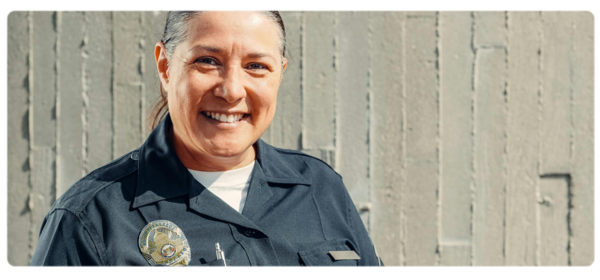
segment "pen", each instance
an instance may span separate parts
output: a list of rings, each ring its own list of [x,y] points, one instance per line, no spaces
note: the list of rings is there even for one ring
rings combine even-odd
[[[223,261],[224,266],[228,266],[226,264],[224,253],[225,252],[221,250],[220,247],[219,243],[217,243],[215,244],[216,250],[216,255],[217,259],[222,259]]]

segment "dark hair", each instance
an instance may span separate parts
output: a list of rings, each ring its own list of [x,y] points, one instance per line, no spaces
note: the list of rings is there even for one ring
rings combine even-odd
[[[186,39],[187,33],[187,24],[191,18],[205,12],[197,11],[169,11],[166,17],[166,22],[164,32],[161,41],[165,46],[165,51],[168,59],[170,59],[176,46]],[[160,94],[159,99],[152,109],[148,119],[148,128],[151,132],[168,112],[168,106],[167,93],[160,83]],[[277,23],[280,33],[280,46],[279,46],[282,57],[285,57],[286,35],[283,21],[278,11],[265,11],[265,15]]]

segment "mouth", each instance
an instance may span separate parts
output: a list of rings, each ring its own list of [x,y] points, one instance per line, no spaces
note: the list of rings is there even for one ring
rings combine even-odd
[[[208,118],[222,123],[232,123],[239,122],[246,118],[250,116],[250,114],[244,114],[240,113],[238,114],[229,114],[221,113],[206,111],[202,111],[201,114]]]

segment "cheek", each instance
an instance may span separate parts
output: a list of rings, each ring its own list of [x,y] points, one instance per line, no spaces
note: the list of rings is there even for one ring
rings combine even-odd
[[[275,113],[276,101],[276,94],[268,94],[265,92],[263,92],[252,98],[252,106],[253,110],[257,113],[255,117],[261,126],[268,126],[272,120]]]
[[[272,118],[275,113],[278,92],[280,84],[279,79],[275,81],[274,80],[271,86],[272,90],[271,90],[269,95],[265,98],[269,99],[265,101],[269,104],[269,114],[271,118]]]
[[[195,118],[197,114],[198,106],[205,90],[203,83],[198,83],[199,79],[193,79],[193,77],[184,79],[178,83],[173,93],[172,97],[175,103],[175,107],[181,112],[179,113],[183,115],[187,118]],[[171,94],[168,95],[171,97]]]
[[[276,105],[277,94],[279,86],[278,81],[274,80],[270,80],[264,82],[257,85],[256,90],[257,94],[255,98],[256,100],[256,106],[260,108],[262,113],[272,117],[274,113]]]
[[[260,101],[260,114],[257,118],[255,123],[261,134],[269,127],[273,120],[275,114],[276,108],[276,91],[275,93],[261,96]]]
[[[174,90],[175,91],[169,92],[169,108],[172,112],[171,111],[172,114],[185,115],[190,102],[189,97],[186,93],[185,91],[185,87],[179,87]]]

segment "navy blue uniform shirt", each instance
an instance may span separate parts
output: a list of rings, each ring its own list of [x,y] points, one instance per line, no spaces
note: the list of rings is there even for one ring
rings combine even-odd
[[[138,238],[141,230],[151,221],[166,220],[173,222],[182,230],[188,240],[191,251],[190,265],[217,265],[223,262],[216,260],[215,243],[219,243],[228,265],[253,266],[258,265],[277,266],[318,265],[378,265],[378,259],[366,230],[340,176],[329,166],[320,160],[296,151],[275,148],[259,140],[254,145],[257,155],[243,212],[239,213],[196,181],[179,159],[169,139],[172,123],[168,114],[140,148],[92,172],[77,182],[56,201],[43,222],[38,243],[31,265],[149,265],[139,249]],[[344,251],[353,250],[360,256],[360,260],[333,260],[328,251]]]

